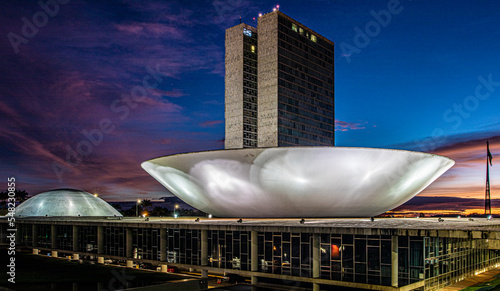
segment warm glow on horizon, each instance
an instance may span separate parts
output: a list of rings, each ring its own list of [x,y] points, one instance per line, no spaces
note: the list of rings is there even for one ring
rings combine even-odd
[[[432,210],[407,210],[389,211],[383,214],[388,215],[400,215],[417,216],[421,213],[427,216],[440,215],[462,215],[466,216],[475,215],[484,215],[484,207],[482,208],[476,208],[461,210],[438,210],[440,209]],[[500,215],[500,209],[493,209],[491,214],[496,215]]]
[[[469,199],[484,199],[485,195],[486,173],[487,154],[486,147],[486,139],[472,142],[455,143],[437,150],[433,153],[448,157],[456,161],[456,164],[447,172],[421,193],[418,197],[453,197]],[[491,194],[491,200],[500,198],[500,159],[496,153],[500,153],[500,142],[495,138],[490,138],[490,150],[493,156],[492,166],[489,167]],[[466,208],[468,213],[471,211],[478,211]],[[483,213],[484,209],[478,212]],[[464,208],[460,206],[456,208]]]

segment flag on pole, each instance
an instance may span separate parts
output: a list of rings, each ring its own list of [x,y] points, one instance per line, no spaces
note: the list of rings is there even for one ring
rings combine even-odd
[[[493,157],[489,149],[489,143],[487,140],[487,154],[490,165],[492,166],[492,161]]]

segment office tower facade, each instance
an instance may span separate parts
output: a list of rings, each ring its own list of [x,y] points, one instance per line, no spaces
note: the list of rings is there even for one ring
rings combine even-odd
[[[245,24],[241,24],[234,27],[227,29],[225,43],[226,43],[225,64],[226,73],[225,78],[225,118],[226,124],[225,147],[230,148],[257,147],[257,61],[257,29]]]
[[[243,23],[226,30],[226,137],[225,148],[295,146],[334,146],[334,43],[279,11],[275,11],[259,17],[257,29]],[[254,63],[256,67],[256,75],[251,74]],[[251,39],[253,44],[245,45]],[[256,113],[257,119],[252,117]],[[253,125],[256,120],[258,126]]]

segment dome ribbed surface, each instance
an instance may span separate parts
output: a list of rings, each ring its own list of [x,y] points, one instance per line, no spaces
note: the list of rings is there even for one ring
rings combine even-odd
[[[73,189],[58,189],[41,193],[29,199],[16,207],[15,217],[53,217],[107,217],[112,216],[121,217],[121,214],[109,204],[100,198],[84,191]]]

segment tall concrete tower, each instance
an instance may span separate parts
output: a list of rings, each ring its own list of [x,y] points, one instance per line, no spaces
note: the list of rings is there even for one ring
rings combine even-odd
[[[257,28],[242,24],[226,29],[226,143],[225,148],[296,146],[334,146],[334,43],[279,11],[275,11],[259,17]],[[256,67],[256,75],[252,73]],[[256,112],[256,119],[252,116]]]
[[[258,46],[257,29],[245,24],[240,24],[226,30],[225,44],[226,48],[225,61],[225,148],[257,147],[257,100],[258,96],[257,91],[257,76],[258,72],[257,59]]]

